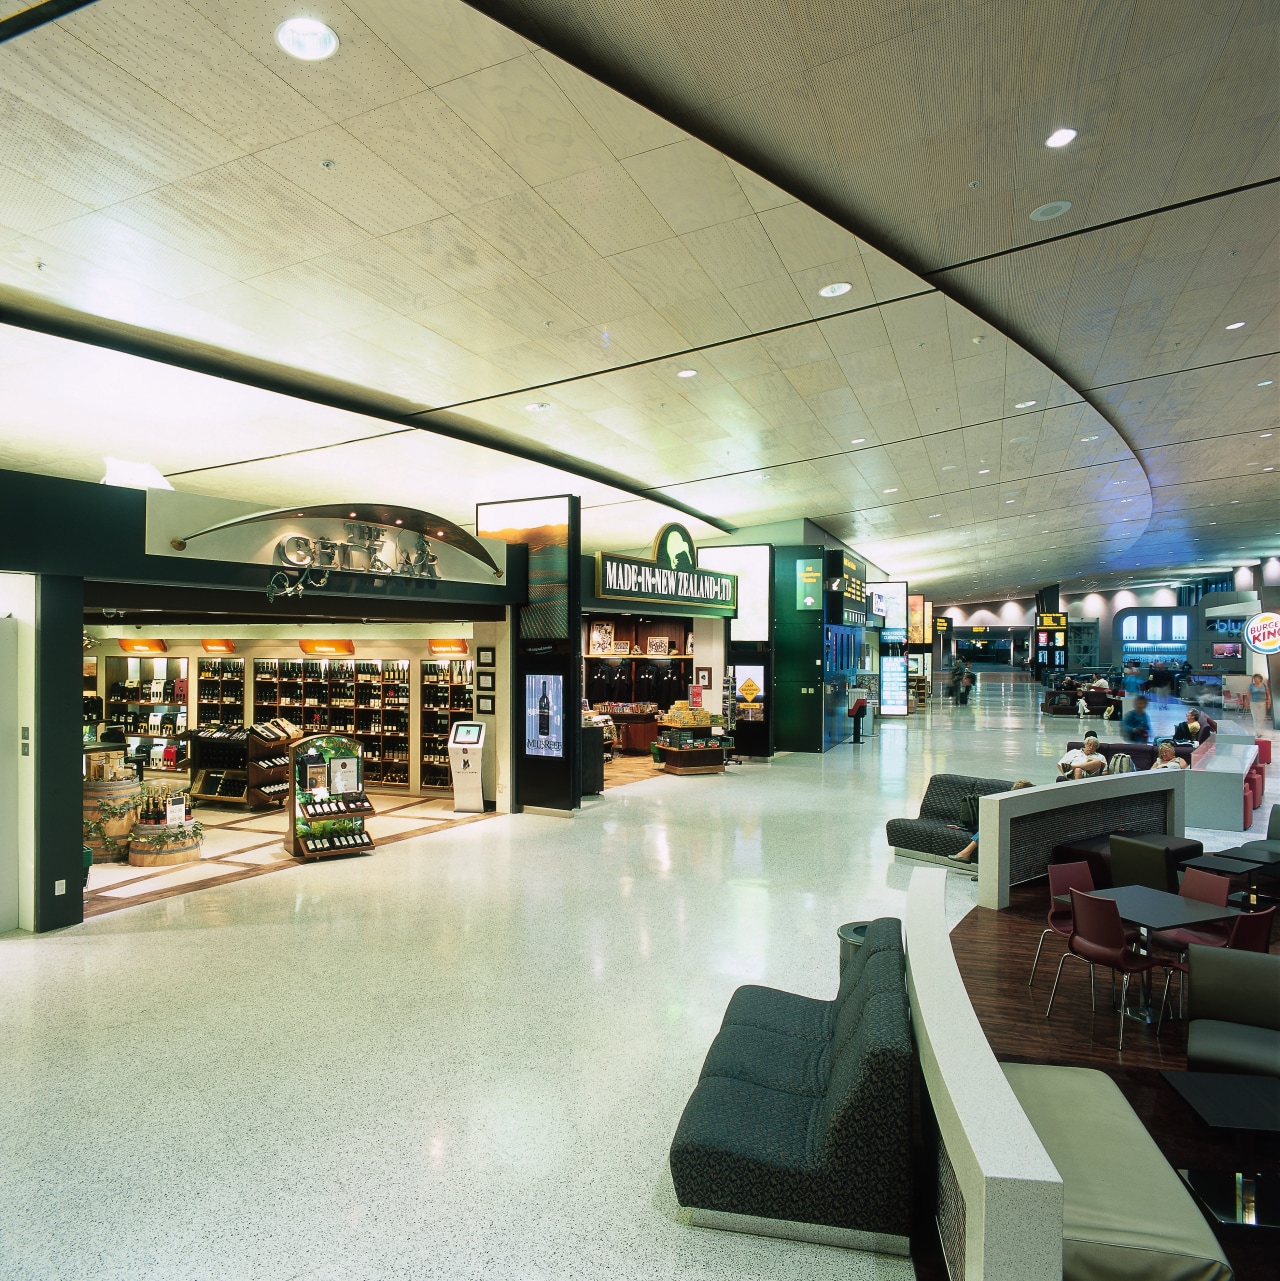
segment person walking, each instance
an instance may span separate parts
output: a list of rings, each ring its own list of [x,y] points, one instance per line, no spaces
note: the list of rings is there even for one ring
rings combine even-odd
[[[959,676],[957,704],[963,706],[967,706],[970,693],[974,683],[974,679],[971,667],[965,660],[961,660],[958,666]]]
[[[1249,709],[1253,722],[1255,736],[1261,737],[1269,719],[1268,714],[1272,708],[1272,701],[1270,687],[1260,672],[1254,672],[1247,691],[1249,703]]]

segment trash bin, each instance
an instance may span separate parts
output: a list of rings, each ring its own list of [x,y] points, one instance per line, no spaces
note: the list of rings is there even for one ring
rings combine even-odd
[[[841,975],[857,949],[863,945],[867,929],[870,923],[865,921],[847,923],[839,927],[837,931],[840,948],[839,967]]]

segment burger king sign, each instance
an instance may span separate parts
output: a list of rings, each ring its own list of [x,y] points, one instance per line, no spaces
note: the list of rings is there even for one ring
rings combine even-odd
[[[1246,621],[1243,631],[1243,638],[1250,649],[1258,654],[1269,655],[1280,653],[1280,614],[1273,612],[1264,612],[1253,615]]]

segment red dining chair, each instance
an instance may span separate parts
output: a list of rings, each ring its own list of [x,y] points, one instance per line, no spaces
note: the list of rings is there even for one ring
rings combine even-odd
[[[1070,906],[1058,904],[1056,900],[1058,896],[1067,894],[1070,888],[1090,892],[1095,888],[1088,862],[1081,861],[1073,863],[1051,864],[1048,868],[1050,892],[1050,910],[1047,917],[1047,928],[1042,931],[1036,951],[1028,986],[1032,986],[1045,937],[1053,932],[1068,939],[1072,931],[1072,912]]]
[[[1191,944],[1210,946],[1227,946],[1231,926],[1230,922],[1222,921],[1153,932],[1150,937],[1150,945],[1176,952],[1182,957]],[[1230,890],[1229,878],[1196,868],[1186,868],[1179,891],[1180,896],[1220,907],[1226,907]]]
[[[1070,955],[1084,961],[1090,966],[1091,1004],[1096,1013],[1096,996],[1094,990],[1094,965],[1101,964],[1122,974],[1120,1013],[1119,1051],[1123,1049],[1123,1035],[1128,986],[1132,974],[1148,972],[1162,963],[1131,948],[1116,902],[1111,899],[1098,897],[1072,888],[1070,894],[1074,929],[1068,939],[1068,949],[1060,960],[1045,1018],[1050,1016],[1063,964]]]

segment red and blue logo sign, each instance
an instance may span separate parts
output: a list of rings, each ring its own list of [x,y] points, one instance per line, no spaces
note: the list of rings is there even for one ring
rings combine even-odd
[[[1273,612],[1262,612],[1251,617],[1246,621],[1243,631],[1243,639],[1251,650],[1258,654],[1269,655],[1280,653],[1280,614]]]

